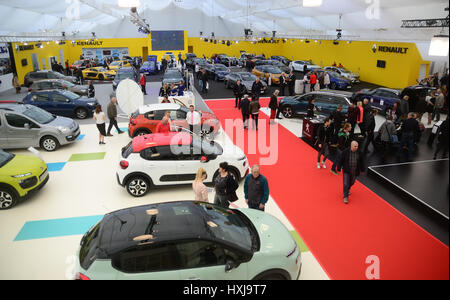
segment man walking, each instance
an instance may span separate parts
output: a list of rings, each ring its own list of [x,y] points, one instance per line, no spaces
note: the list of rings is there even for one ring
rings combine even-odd
[[[398,121],[399,122],[401,122],[407,119],[408,115],[410,111],[409,104],[409,96],[407,95],[406,94],[400,102],[400,109],[401,115]]]
[[[329,145],[331,141],[333,133],[333,128],[329,125],[331,125],[331,120],[328,118],[326,118],[323,125],[320,125],[319,129],[318,130],[318,141],[317,141],[319,149],[318,153],[317,164],[317,168],[321,170],[321,157],[323,154],[322,166],[325,170],[326,168],[326,160],[329,154]]]
[[[437,89],[437,94],[435,102],[434,109],[432,117],[433,120],[437,120],[435,121],[438,122],[440,121],[440,115],[441,111],[444,106],[445,101],[445,97],[441,89]]]
[[[240,80],[237,80],[236,84],[233,89],[233,90],[235,97],[235,108],[238,108],[242,99],[244,93],[245,87],[241,82]]]
[[[295,88],[296,77],[293,72],[294,71],[290,71],[288,79],[288,82],[289,96],[294,96]]]
[[[357,141],[353,141],[350,147],[343,151],[338,163],[338,171],[343,170],[343,180],[344,202],[346,204],[348,204],[348,199],[350,192],[351,187],[353,186],[357,178],[360,174],[364,172],[364,166],[363,155],[358,150],[359,145]]]
[[[248,123],[250,111],[250,102],[248,98],[249,97],[248,95],[244,95],[244,97],[241,101],[239,105],[239,109],[241,110],[244,128],[245,129],[249,128],[248,127]]]
[[[117,110],[116,103],[117,105],[117,100],[116,96],[112,95],[110,97],[111,100],[107,107],[107,113],[109,120],[110,123],[109,124],[107,134],[106,136],[112,136],[112,134],[110,133],[113,126],[117,129],[118,133],[121,134],[123,133],[118,126],[117,121]]]
[[[403,122],[402,127],[402,135],[400,145],[397,152],[397,157],[399,157],[400,156],[404,146],[408,146],[408,159],[411,161],[413,157],[414,153],[415,140],[418,135],[419,135],[420,131],[419,123],[418,122],[415,118],[415,114],[413,113],[409,113],[408,115],[408,119]]]
[[[377,109],[373,109],[371,113],[365,118],[366,126],[365,124],[366,135],[366,139],[363,153],[367,153],[370,143],[373,143],[375,130],[376,123],[375,118],[378,112],[378,110]]]
[[[263,90],[263,85],[260,81],[260,79],[261,78],[257,77],[254,83],[253,83],[251,91],[252,91],[252,101],[257,100],[259,100],[261,92],[262,88]]]
[[[337,168],[343,152],[349,145],[350,137],[351,125],[348,123],[346,123],[343,128],[339,131],[338,136],[337,135],[338,142],[336,150],[336,156],[334,162],[332,166],[331,171],[333,174],[338,175]]]
[[[265,206],[268,200],[269,196],[269,187],[267,179],[262,175],[260,173],[260,169],[259,165],[254,165],[251,170],[251,174],[247,175],[244,182],[244,190],[245,200],[249,208],[253,209],[257,209],[263,211],[265,210]]]

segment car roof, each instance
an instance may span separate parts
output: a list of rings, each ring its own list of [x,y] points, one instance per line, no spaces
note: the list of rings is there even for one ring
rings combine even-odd
[[[140,245],[155,244],[163,243],[169,241],[197,239],[204,239],[215,240],[210,228],[219,226],[207,214],[206,209],[214,209],[215,205],[203,202],[189,201],[178,201],[144,205],[128,208],[106,214],[101,222],[99,234],[99,247],[106,256],[109,257],[120,252]],[[227,211],[233,213],[232,209]]]
[[[148,104],[140,107],[139,109],[139,113],[142,114],[152,111],[167,110],[177,110],[181,108],[181,106],[180,104],[168,103],[158,103],[156,104]]]
[[[21,113],[24,111],[27,106],[26,104],[10,101],[0,101],[0,110],[7,110],[16,112]]]
[[[315,91],[310,93],[311,94],[318,94],[327,95],[338,96],[350,98],[352,95],[352,93],[351,92],[341,91]]]
[[[43,89],[45,90],[39,90],[30,92],[29,94],[33,94],[46,93],[54,93],[58,92],[62,93],[67,91],[66,90],[60,89],[45,89],[47,90]]]
[[[400,93],[400,90],[387,88],[385,88],[381,87],[377,89],[382,90],[395,93],[398,94]]]
[[[154,147],[169,146],[186,145],[190,145],[192,142],[192,137],[189,133],[185,132],[169,132],[167,133],[157,133],[144,135],[136,137],[132,140],[133,150],[134,153],[138,153],[148,148]]]

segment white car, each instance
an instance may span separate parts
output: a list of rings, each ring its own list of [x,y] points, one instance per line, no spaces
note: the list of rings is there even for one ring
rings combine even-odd
[[[189,184],[194,181],[197,171],[201,166],[207,173],[206,183],[212,182],[218,174],[219,164],[226,161],[230,167],[229,172],[238,182],[249,173],[249,166],[247,158],[242,150],[231,143],[216,141],[212,142],[184,132],[169,132],[152,134],[135,137],[128,145],[123,148],[117,174],[118,183],[125,188],[133,197],[141,197],[148,193],[153,186]]]
[[[292,61],[289,66],[293,71],[303,72],[304,70],[304,66],[307,65],[308,72],[309,71],[316,69],[320,69],[321,67],[317,65],[314,64],[311,60],[309,61],[298,60],[296,61]]]
[[[330,67],[325,67],[324,69],[328,71],[332,71],[337,73],[342,76],[348,79],[352,82],[352,84],[361,82],[360,81],[360,76],[347,69],[332,66]]]

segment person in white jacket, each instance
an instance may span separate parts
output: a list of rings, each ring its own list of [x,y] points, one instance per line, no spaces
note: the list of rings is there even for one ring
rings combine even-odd
[[[328,73],[326,71],[324,74],[324,85],[326,89],[328,89],[330,84],[331,84],[330,79],[330,77]]]

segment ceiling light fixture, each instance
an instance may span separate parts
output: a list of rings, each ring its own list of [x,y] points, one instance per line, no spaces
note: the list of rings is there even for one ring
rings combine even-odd
[[[429,52],[429,56],[436,56],[443,57],[448,56],[449,52],[449,37],[447,36],[441,35],[437,35],[432,38],[430,45]]]
[[[303,7],[318,7],[322,6],[323,2],[323,0],[303,0]]]

